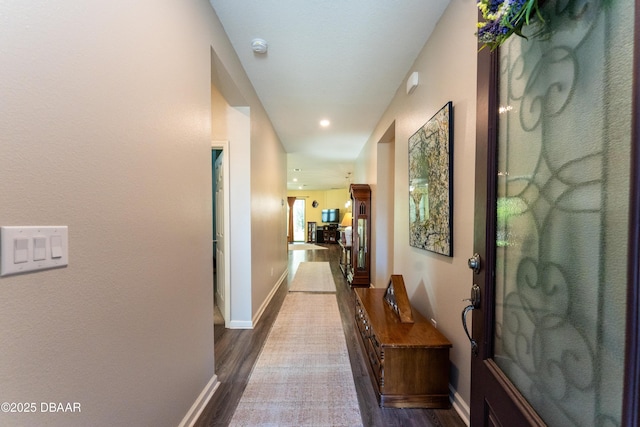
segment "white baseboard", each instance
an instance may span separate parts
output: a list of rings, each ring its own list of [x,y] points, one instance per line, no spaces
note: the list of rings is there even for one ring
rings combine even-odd
[[[250,321],[235,321],[233,320],[229,322],[229,323],[226,327],[229,329],[253,329],[253,323]]]
[[[450,401],[451,399],[453,409],[456,411],[466,425],[470,427],[470,409],[468,405],[450,384],[449,386],[450,394]]]
[[[237,321],[231,320],[226,328],[233,329],[253,329],[254,325],[256,325],[260,318],[271,301],[274,295],[283,282],[286,278],[288,274],[288,270],[285,270],[273,287],[265,300],[256,313],[251,321]]]
[[[278,290],[282,283],[286,278],[288,274],[288,269],[286,269],[280,277],[259,309],[253,317],[252,321],[253,325],[257,324],[260,318],[271,301],[277,290]]]
[[[217,378],[217,375],[214,375],[207,384],[187,413],[179,425],[179,427],[193,427],[216,390],[220,384]]]

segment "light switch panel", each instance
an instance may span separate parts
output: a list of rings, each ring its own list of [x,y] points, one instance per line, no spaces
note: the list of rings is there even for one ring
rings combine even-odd
[[[32,271],[63,267],[68,265],[68,226],[2,226],[0,230],[0,276],[24,273]]]

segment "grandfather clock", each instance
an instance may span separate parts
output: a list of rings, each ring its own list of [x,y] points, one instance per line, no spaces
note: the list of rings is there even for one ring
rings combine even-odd
[[[350,191],[352,206],[352,233],[351,264],[350,271],[347,278],[349,283],[352,287],[370,287],[370,264],[371,210],[371,193],[370,186],[366,184],[351,184]]]

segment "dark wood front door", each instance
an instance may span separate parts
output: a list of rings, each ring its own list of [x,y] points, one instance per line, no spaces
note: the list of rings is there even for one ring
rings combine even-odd
[[[480,258],[480,268],[472,274],[472,285],[477,285],[480,299],[472,313],[473,323],[471,335],[476,347],[472,357],[471,426],[638,426],[639,373],[638,352],[638,223],[638,110],[633,105],[638,99],[638,64],[634,36],[638,24],[636,0],[549,0],[543,6],[547,33],[541,38],[513,38],[493,53],[484,48],[478,55],[477,135],[474,248]]]

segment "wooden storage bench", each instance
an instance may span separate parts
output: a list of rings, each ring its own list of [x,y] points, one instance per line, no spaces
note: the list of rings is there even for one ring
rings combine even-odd
[[[372,382],[381,407],[410,408],[449,408],[450,404],[448,387],[450,366],[449,357],[450,342],[426,319],[417,312],[411,310],[401,276],[393,275],[387,289],[369,288],[355,288],[355,317],[370,371]]]

